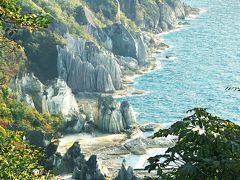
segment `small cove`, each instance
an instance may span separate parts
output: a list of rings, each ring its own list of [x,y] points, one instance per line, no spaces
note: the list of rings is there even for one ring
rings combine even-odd
[[[188,19],[184,21],[190,24],[185,26],[179,31],[175,31],[161,35],[167,44],[173,46],[163,53],[156,56],[161,65],[161,68],[136,78],[133,87],[146,93],[142,96],[134,96],[121,98],[120,100],[128,100],[132,105],[137,114],[137,118],[139,122],[155,122],[165,124],[170,124],[185,117],[187,110],[197,107],[203,107],[208,109],[211,113],[239,123],[240,93],[238,92],[224,90],[229,86],[239,86],[240,82],[240,54],[239,50],[240,44],[240,38],[239,34],[240,26],[240,2],[236,0],[225,1],[219,0],[214,1],[206,0],[199,1],[197,0],[184,0],[187,4],[204,9],[204,13],[194,19]],[[177,57],[173,60],[163,60],[165,56]]]

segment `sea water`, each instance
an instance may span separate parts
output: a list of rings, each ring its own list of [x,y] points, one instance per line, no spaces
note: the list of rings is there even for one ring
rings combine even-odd
[[[188,19],[184,21],[190,24],[186,25],[180,30],[161,35],[167,44],[173,46],[163,53],[156,56],[161,65],[160,69],[146,74],[137,78],[134,87],[145,92],[144,96],[135,96],[122,98],[121,100],[128,100],[132,105],[137,115],[138,122],[155,122],[165,124],[170,124],[187,116],[186,111],[193,108],[198,107],[207,108],[209,112],[219,116],[236,122],[240,121],[240,92],[232,91],[227,91],[226,88],[230,86],[236,86],[240,87],[240,0],[183,0],[188,4],[205,10],[201,15],[193,19]],[[164,59],[165,56],[177,57],[172,59]]]

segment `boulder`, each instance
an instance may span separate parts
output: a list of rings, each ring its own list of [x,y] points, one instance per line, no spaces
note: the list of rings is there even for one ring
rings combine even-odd
[[[124,146],[127,150],[136,155],[142,155],[146,154],[147,146],[149,145],[147,145],[145,140],[142,138],[137,138],[132,140],[131,140],[124,144]]]
[[[127,150],[134,154],[138,155],[142,155],[146,154],[146,150],[150,148],[161,148],[171,147],[175,144],[176,138],[176,137],[172,136],[174,137],[164,138],[158,138],[152,139],[151,137],[149,138],[140,137],[133,139],[132,139],[128,141],[124,144],[123,145]]]
[[[95,130],[96,127],[95,126],[93,121],[86,121],[84,125],[84,132],[91,133]]]

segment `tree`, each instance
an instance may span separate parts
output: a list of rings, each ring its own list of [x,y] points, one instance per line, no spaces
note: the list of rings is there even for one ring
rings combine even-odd
[[[29,30],[30,32],[34,29],[43,28],[47,28],[49,23],[50,23],[49,15],[37,14],[32,13],[24,14],[21,13],[21,7],[17,4],[17,0],[0,0],[0,25],[5,25],[6,27],[5,31],[7,32],[9,36],[12,36],[14,32],[15,32],[19,29],[25,28]]]
[[[11,75],[16,73],[20,67],[25,61],[26,57],[22,50],[23,50],[21,46],[15,42],[11,40],[12,36],[21,29],[28,29],[31,33],[33,29],[47,28],[50,22],[50,15],[45,13],[45,14],[41,13],[35,14],[37,13],[23,13],[21,8],[18,4],[18,0],[0,0],[0,57],[0,84],[4,84],[4,83],[8,82],[11,77]]]
[[[44,171],[43,167],[39,165],[39,163],[43,156],[39,150],[35,149],[27,144],[22,142],[21,137],[22,137],[22,133],[18,132],[14,132],[5,130],[0,126],[0,130],[3,129],[0,132],[0,179],[9,179],[11,180],[24,179],[28,180],[43,177]]]
[[[207,112],[206,109],[198,108],[188,111],[194,114],[185,118],[181,121],[174,123],[170,128],[161,130],[154,135],[154,137],[166,137],[169,135],[174,135],[179,137],[174,147],[168,148],[164,155],[158,155],[148,159],[149,165],[145,168],[151,171],[157,169],[158,176],[164,179],[182,179],[195,180],[202,179],[206,180],[224,179],[233,180],[238,178],[240,173],[240,127],[232,122],[213,115]]]

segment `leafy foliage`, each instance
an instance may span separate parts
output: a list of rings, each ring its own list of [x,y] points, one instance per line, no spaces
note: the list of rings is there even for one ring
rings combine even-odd
[[[164,179],[186,179],[190,180],[205,179],[229,179],[227,180],[236,179],[240,173],[240,127],[232,122],[210,114],[205,109],[197,108],[188,112],[193,112],[194,114],[183,119],[183,121],[179,121],[175,123],[168,129],[161,130],[154,135],[154,137],[166,137],[169,135],[179,136],[175,146],[168,149],[164,155],[159,155],[152,157],[148,160],[150,164],[145,168],[151,171],[157,169],[158,176]]]
[[[7,25],[7,28],[5,30],[9,36],[12,36],[14,32],[15,32],[19,29],[26,28],[31,32],[33,29],[42,28],[46,28],[50,22],[50,19],[46,15],[30,13],[26,14],[21,14],[21,7],[17,4],[17,0],[0,0],[0,21],[1,25],[3,24]]]
[[[6,85],[2,85],[1,87],[0,85],[0,125],[3,127],[14,130],[20,130],[26,132],[27,132],[31,130],[43,130],[49,132],[56,132],[61,126],[61,120],[59,116],[57,115],[52,115],[45,113],[43,114],[38,112],[34,109],[25,105],[23,102],[19,102],[16,97],[14,93],[9,92],[8,88]]]
[[[6,132],[2,135],[0,131],[0,178],[1,179],[9,179],[11,180],[24,179],[28,180],[33,179],[40,179],[43,175],[44,171],[43,167],[39,165],[39,163],[43,156],[40,151],[22,142],[21,137],[22,139],[22,134],[19,132],[4,131]],[[1,130],[2,127],[0,125],[0,130]]]
[[[0,35],[0,84],[5,84],[18,72],[20,68],[24,67],[26,61],[26,57],[24,52],[20,46],[15,42],[3,37],[4,36]]]

